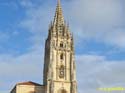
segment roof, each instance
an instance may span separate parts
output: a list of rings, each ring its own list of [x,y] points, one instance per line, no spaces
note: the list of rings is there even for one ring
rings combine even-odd
[[[26,81],[28,82],[21,82],[16,84],[19,85],[30,85],[39,86],[43,86],[43,85],[30,81]]]

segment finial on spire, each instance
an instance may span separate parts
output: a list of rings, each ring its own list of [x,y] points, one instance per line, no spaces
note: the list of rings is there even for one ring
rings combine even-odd
[[[60,0],[58,0],[57,3],[59,6],[60,4]]]

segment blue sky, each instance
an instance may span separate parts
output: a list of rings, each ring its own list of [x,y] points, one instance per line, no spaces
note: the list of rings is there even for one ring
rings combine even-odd
[[[102,87],[112,87],[116,86],[121,87],[119,86],[125,87],[125,27],[125,0],[62,0],[62,4],[64,16],[67,23],[69,23],[70,29],[72,33],[73,31],[75,42],[75,47],[76,61],[77,71],[78,89],[79,93],[102,93],[99,91],[97,91],[97,88]],[[55,13],[55,9],[57,1],[55,0],[1,0],[0,3],[0,63],[0,93],[9,93],[9,92],[17,82],[28,81],[32,81],[42,83],[43,58],[44,56],[44,44],[47,37],[49,24],[53,19]],[[115,91],[111,93],[116,93]],[[81,70],[83,71],[81,74]]]

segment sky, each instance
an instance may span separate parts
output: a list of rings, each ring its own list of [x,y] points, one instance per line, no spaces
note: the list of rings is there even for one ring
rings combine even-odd
[[[78,93],[107,93],[107,92],[96,90],[99,88],[121,87],[125,87],[125,0],[61,0],[63,9],[63,13],[65,17],[67,24],[69,24],[70,30],[74,35],[75,47],[75,56],[77,72],[78,89]],[[51,21],[53,21],[57,0],[0,0],[0,93],[9,93],[14,86],[17,82],[29,81],[33,81],[38,83],[42,83],[43,76],[44,50],[44,44],[47,37],[48,32],[48,28]],[[122,93],[119,91],[113,91],[110,93]]]

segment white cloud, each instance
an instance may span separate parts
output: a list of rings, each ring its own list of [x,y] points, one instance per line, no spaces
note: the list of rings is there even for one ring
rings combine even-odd
[[[12,77],[14,78],[15,76],[12,75],[16,75],[18,77],[28,76],[29,77],[36,76],[38,70],[40,71],[41,68],[39,68],[39,64],[42,68],[43,60],[42,61],[43,57],[42,54],[43,52],[39,50],[35,51],[22,55],[18,56],[3,55],[0,55],[0,68],[4,70],[1,71],[0,74],[1,76]],[[3,69],[5,69],[6,67],[6,70]]]
[[[82,0],[76,1],[74,0],[69,7],[71,7],[70,14],[72,11],[73,16],[72,14],[73,19],[72,17],[73,21],[75,19],[76,21],[81,23],[81,24],[85,23],[86,25],[88,22],[88,25],[93,24],[91,25],[95,24],[100,25],[100,24],[107,25],[114,25],[118,23],[120,21],[121,21],[122,12],[121,8],[122,9],[120,1],[116,0]]]
[[[71,23],[72,30],[75,34],[75,38],[77,38],[77,41],[81,41],[82,42],[84,40],[91,40],[103,43],[109,46],[112,46],[121,48],[125,48],[125,35],[124,30],[125,30],[123,26],[124,20],[123,21],[124,17],[123,17],[124,12],[122,2],[119,0],[76,0],[72,1],[70,2],[72,3],[65,4],[68,6],[65,6],[66,14],[67,18],[70,19],[70,23]]]
[[[125,48],[125,30],[124,32],[125,29],[121,29],[123,28],[119,29],[115,29],[112,31],[107,32],[104,40],[105,43],[112,44],[116,46],[118,46],[122,48]]]
[[[104,87],[125,87],[125,83],[124,85],[125,79],[124,81],[125,75],[125,61],[115,61],[107,60],[105,56],[93,55],[77,55],[76,58],[77,75],[78,85],[78,89],[79,93],[84,93],[82,92],[89,93],[100,93],[100,91],[97,91],[97,88]],[[13,87],[15,83],[22,81],[38,79],[39,79],[37,82],[42,80],[43,60],[42,51],[35,51],[28,53],[21,56],[8,56],[6,55],[0,56],[0,76],[1,74],[0,82],[3,77],[1,85],[4,84],[3,87],[9,87],[9,91]],[[8,78],[9,76],[9,82],[7,81],[6,80]],[[4,80],[5,79],[5,82]]]
[[[9,92],[15,84],[19,82],[27,81],[31,81],[42,82],[43,63],[44,59],[42,53],[43,53],[41,49],[35,50],[34,50],[30,52],[19,56],[11,55],[0,55],[0,81],[3,81],[1,82],[0,82],[0,86],[2,86],[1,89],[3,89],[3,88],[8,90]],[[1,93],[3,92],[1,91],[0,91]]]
[[[107,60],[105,56],[91,55],[83,55],[81,56],[81,55],[76,57],[77,61],[76,60],[77,66],[77,71],[78,87],[80,93],[86,92],[84,93],[99,93],[102,91],[98,91],[97,88],[103,88],[110,87],[108,88],[115,87],[125,87],[125,83],[124,85],[125,79],[124,81],[125,75],[125,61],[115,61]],[[79,72],[83,71],[82,72],[82,73]],[[111,92],[114,93],[116,92]]]
[[[28,31],[32,33],[32,37],[30,39],[32,43],[33,41],[34,46],[32,47],[34,48],[42,46],[44,46],[45,39],[47,38],[49,23],[50,23],[52,18],[50,17],[54,16],[52,14],[52,10],[54,14],[54,9],[53,9],[48,6],[44,5],[46,6],[42,6],[35,8],[31,8],[26,11],[26,17],[25,19],[21,21],[20,26],[27,30]]]

